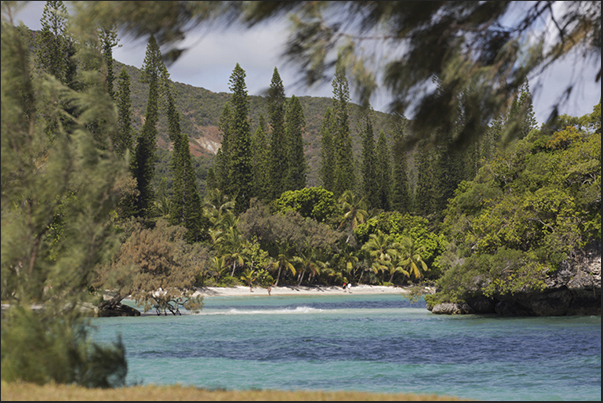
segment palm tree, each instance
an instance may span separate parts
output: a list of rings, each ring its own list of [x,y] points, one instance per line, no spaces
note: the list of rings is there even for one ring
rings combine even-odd
[[[226,264],[225,259],[224,257],[212,257],[210,260],[210,264],[211,270],[215,276],[216,280],[220,278],[224,272],[229,268]]]
[[[220,240],[220,249],[229,262],[232,266],[232,271],[231,276],[233,276],[238,265],[242,266],[244,263],[244,243],[239,231],[236,226],[232,226],[224,231]]]
[[[364,223],[368,215],[364,198],[359,198],[351,191],[347,190],[340,196],[339,200],[340,206],[343,212],[343,218],[339,225],[339,229],[346,227],[348,227],[348,236],[345,243],[348,243],[354,231],[360,223]]]
[[[401,261],[401,265],[408,268],[408,272],[416,279],[421,278],[422,274],[420,268],[424,271],[426,271],[427,267],[426,263],[425,263],[420,255],[425,253],[425,246],[417,247],[411,237],[403,237],[400,241],[402,256],[403,260]]]
[[[278,269],[277,280],[276,278],[275,286],[278,286],[278,282],[279,282],[282,269],[285,268],[286,271],[290,271],[292,275],[296,275],[296,269],[292,263],[296,257],[289,255],[288,248],[281,246],[279,249],[279,253],[277,258],[272,262],[272,266],[274,270]]]
[[[389,272],[392,265],[392,261],[397,252],[397,244],[394,243],[392,237],[382,233],[380,230],[375,234],[371,234],[368,241],[363,245],[362,249],[366,251],[372,259],[371,267],[376,275],[381,271],[384,277],[385,272]],[[381,281],[385,281],[383,277]]]
[[[218,189],[209,190],[205,198],[204,208],[207,212],[213,226],[217,225],[226,213],[231,213],[234,208],[234,201],[230,201],[226,195],[222,191]]]
[[[356,251],[352,250],[347,251],[343,251],[334,257],[338,263],[338,267],[343,267],[342,271],[344,271],[350,275],[350,282],[353,278],[356,270],[356,266],[359,260]]]
[[[241,274],[240,279],[244,281],[249,285],[250,289],[252,288],[253,282],[257,279],[257,275],[255,270],[251,270],[247,269]]]
[[[392,260],[391,265],[389,268],[390,277],[389,282],[393,282],[394,275],[397,273],[401,273],[408,277],[409,273],[404,268],[404,263],[403,265],[404,260],[402,257],[402,252],[399,248],[396,253],[392,256]],[[397,246],[401,246],[398,243]]]
[[[308,271],[315,274],[317,270],[316,266],[318,265],[314,262],[312,250],[308,253],[302,253],[301,256],[297,256],[293,258],[293,261],[299,265],[298,276],[298,287],[302,283],[304,275]]]

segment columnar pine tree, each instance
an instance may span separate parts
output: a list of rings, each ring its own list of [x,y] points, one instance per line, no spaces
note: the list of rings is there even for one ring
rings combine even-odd
[[[250,130],[248,118],[249,103],[245,81],[245,72],[237,62],[229,81],[230,84],[229,89],[234,93],[231,100],[232,110],[232,138],[228,140],[229,154],[228,158],[229,164],[230,196],[235,202],[235,212],[240,213],[246,211],[249,206],[249,202],[252,195],[252,172],[251,151]]]
[[[303,143],[303,138],[302,133],[305,126],[305,119],[302,107],[299,99],[293,95],[289,101],[286,116],[286,141],[287,163],[287,169],[285,177],[283,191],[303,189],[306,185],[306,166]]]
[[[387,211],[391,210],[391,193],[392,185],[391,180],[392,176],[391,171],[391,162],[390,152],[385,135],[384,131],[380,130],[376,148],[376,167],[377,203],[376,207]]]
[[[154,197],[154,192],[152,184],[155,166],[155,157],[157,130],[156,126],[158,118],[159,76],[164,67],[159,47],[153,35],[150,36],[142,69],[141,81],[149,84],[149,93],[144,123],[140,134],[137,139],[134,159],[132,162],[132,169],[134,176],[137,181],[137,187],[139,194],[137,205],[137,216],[148,218]]]
[[[372,109],[366,109],[363,113],[361,138],[362,136],[362,165],[361,169],[362,177],[362,191],[361,193],[369,208],[375,208],[378,203],[378,193],[377,195],[378,184],[376,174],[376,163],[374,142],[373,121],[373,113]]]
[[[271,188],[270,195],[271,199],[277,199],[284,190],[283,182],[284,180],[283,173],[287,172],[286,138],[285,135],[285,113],[286,107],[285,92],[283,84],[277,69],[275,66],[267,99],[269,123],[271,128],[270,143],[270,167],[269,171]]]
[[[132,109],[130,93],[130,76],[123,66],[119,76],[117,88],[116,97],[118,116],[118,129],[114,144],[115,152],[120,155],[124,155],[127,149],[128,150],[132,151],[133,143],[133,138],[134,132],[132,126]]]
[[[448,199],[452,198],[455,190],[460,182],[464,179],[467,172],[464,172],[465,164],[466,160],[470,165],[472,160],[466,153],[471,153],[471,150],[475,150],[475,144],[469,144],[464,150],[459,147],[454,147],[452,132],[445,136],[440,137],[446,142],[437,146],[437,152],[434,156],[436,159],[434,167],[435,168],[434,195],[435,210],[441,218],[447,205]]]
[[[113,100],[115,96],[113,86],[114,78],[112,48],[118,45],[119,40],[117,37],[117,31],[115,27],[103,28],[99,29],[99,37],[101,41],[102,51],[104,57],[106,68],[106,77],[105,81],[107,91]]]
[[[354,191],[356,182],[355,175],[355,169],[350,130],[349,125],[349,115],[348,106],[350,99],[348,82],[345,75],[345,68],[338,66],[336,69],[336,74],[332,84],[333,88],[334,139],[333,139],[335,162],[334,181],[333,192],[338,197],[347,190]]]
[[[196,186],[196,178],[191,158],[188,135],[181,133],[179,119],[179,114],[175,106],[173,97],[169,88],[169,83],[166,76],[165,83],[168,88],[166,95],[167,101],[168,135],[173,144],[172,167],[174,173],[173,192],[171,203],[170,220],[172,224],[182,225],[186,228],[185,239],[189,242],[196,242],[201,240],[204,236],[207,226],[202,213],[201,199]]]
[[[225,192],[230,193],[228,187],[230,183],[229,176],[229,169],[228,167],[230,155],[230,149],[229,145],[232,137],[232,115],[229,103],[227,102],[224,107],[218,123],[218,128],[222,134],[222,140],[221,145],[217,152],[215,159],[215,187]]]
[[[393,172],[392,208],[402,213],[407,213],[412,211],[413,205],[413,201],[408,172],[407,153],[404,143],[404,131],[406,123],[406,119],[402,116],[397,116],[394,122],[393,138],[394,142],[392,148]]]
[[[254,196],[265,201],[269,199],[270,190],[269,185],[269,178],[268,171],[269,165],[268,160],[269,156],[268,143],[266,137],[267,124],[265,120],[264,115],[260,113],[259,122],[258,126],[251,140],[252,150],[253,181],[254,187]]]
[[[537,123],[533,108],[532,97],[527,79],[523,84],[518,94],[514,98],[507,117],[507,127],[512,126],[512,130],[519,132],[517,138],[524,138],[533,129],[537,128]]]
[[[49,74],[72,89],[76,89],[76,64],[74,56],[76,52],[75,46],[67,29],[67,10],[62,1],[47,1],[40,21],[42,27],[36,38],[36,66],[41,72]],[[72,122],[66,115],[77,115],[77,111],[72,105],[56,99],[45,101],[51,103],[57,102],[67,114],[60,114],[52,115],[40,114],[46,121],[45,130],[48,137],[52,140],[57,132],[59,125],[68,126],[73,126]]]
[[[436,185],[434,176],[435,172],[434,167],[436,156],[434,149],[427,141],[423,140],[418,143],[416,152],[417,180],[415,195],[415,212],[424,217],[430,216],[436,212],[436,202],[435,197]]]
[[[333,129],[333,121],[331,108],[327,107],[322,123],[320,134],[321,148],[321,157],[322,161],[320,169],[320,177],[322,181],[322,186],[327,190],[332,191],[334,184],[334,175],[335,167],[333,141],[332,135]]]
[[[66,35],[67,10],[62,1],[47,1],[45,5],[41,22],[42,27],[37,37],[37,66],[43,71],[53,76],[63,83],[65,83],[68,57],[68,47]]]
[[[208,170],[206,180],[206,194],[210,191],[215,190],[213,189],[218,189],[217,178],[216,180],[215,172],[213,167],[209,167]]]

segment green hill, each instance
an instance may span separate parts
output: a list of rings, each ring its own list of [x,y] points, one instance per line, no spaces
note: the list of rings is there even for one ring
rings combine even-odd
[[[217,127],[219,118],[225,104],[231,97],[230,93],[216,93],[201,87],[195,87],[191,85],[172,81],[175,92],[177,107],[181,114],[181,127],[183,132],[189,135],[191,153],[196,157],[209,160],[201,165],[206,165],[210,164],[221,143],[221,135]],[[320,142],[319,133],[325,111],[333,104],[331,98],[303,96],[300,99],[306,119],[306,125],[304,137],[306,162],[309,168],[307,178],[308,185],[313,186],[319,185],[318,170],[321,164],[320,155]],[[133,113],[135,117],[134,127],[137,132],[141,129],[148,95],[148,85],[139,82],[140,74],[140,68],[123,64],[116,61],[114,68],[117,77],[123,65],[131,78],[131,90]],[[351,104],[350,112],[353,148],[357,166],[360,162],[361,148],[361,142],[358,133],[357,124],[360,108],[357,104]],[[252,133],[256,130],[261,112],[267,118],[266,98],[259,96],[250,96],[250,117]],[[375,111],[375,137],[382,128],[390,140],[389,114]],[[167,123],[166,116],[161,116],[159,123],[159,135],[158,142],[159,148],[171,150],[167,134]]]

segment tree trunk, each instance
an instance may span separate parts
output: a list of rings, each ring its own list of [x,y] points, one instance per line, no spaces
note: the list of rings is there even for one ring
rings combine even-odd
[[[305,275],[305,270],[300,273],[300,278],[298,284],[298,286],[300,286],[302,281],[303,281],[304,273]]]
[[[277,279],[275,283],[275,286],[278,286],[278,283],[280,278],[282,266],[279,263],[279,270],[277,275]]]

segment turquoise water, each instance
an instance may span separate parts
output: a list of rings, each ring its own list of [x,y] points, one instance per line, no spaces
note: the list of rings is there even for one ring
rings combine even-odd
[[[473,315],[459,316],[438,316],[427,311],[423,300],[413,303],[400,295],[345,295],[338,296],[304,297],[257,296],[249,297],[208,297],[202,313],[171,316],[144,315],[139,317],[93,319],[95,341],[111,342],[121,333],[125,345],[129,368],[127,383],[192,385],[211,389],[350,390],[393,393],[401,392],[432,393],[484,400],[601,400],[601,316],[520,318],[503,318]]]

